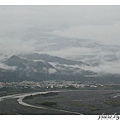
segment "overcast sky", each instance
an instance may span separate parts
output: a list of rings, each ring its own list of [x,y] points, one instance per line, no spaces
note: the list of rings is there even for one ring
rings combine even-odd
[[[50,33],[68,37],[75,37],[80,38],[97,40],[102,42],[106,44],[113,44],[120,45],[120,6],[0,6],[0,40],[6,38],[7,38],[6,41],[7,43],[7,39],[11,40],[14,39],[10,36],[13,36],[28,30],[31,28],[35,28],[40,30],[43,31],[52,32]]]
[[[1,56],[8,55],[10,56],[14,54],[25,53],[37,52],[35,49],[38,47],[40,51],[44,48],[46,49],[48,45],[48,41],[44,44],[45,39],[51,39],[55,42],[54,39],[55,35],[53,38],[51,36],[50,38],[48,34],[43,34],[42,32],[66,37],[75,38],[89,39],[93,41],[110,45],[119,45],[120,47],[120,6],[0,6],[0,60],[4,59],[2,58],[5,58]],[[99,70],[113,72],[120,72],[119,66],[120,62],[120,61],[111,63],[109,61],[108,63],[103,60],[105,59],[99,58],[101,56],[113,54],[119,57],[120,56],[119,51],[117,52],[118,49],[111,48],[111,46],[108,46],[114,51],[109,51],[111,50],[103,48],[105,49],[94,48],[85,47],[69,47],[65,46],[67,48],[64,48],[64,42],[61,44],[64,49],[59,50],[58,48],[58,51],[49,51],[48,49],[48,54],[60,56],[65,57],[71,55],[80,55],[94,54],[98,55],[98,59],[99,59],[103,62],[102,66],[99,66],[100,69],[94,67],[95,71]],[[58,40],[64,41],[66,39],[65,37],[64,40],[59,38]],[[7,66],[0,65],[0,66],[5,67]],[[38,41],[43,40],[42,42],[38,42]],[[57,44],[55,43],[51,43],[52,44]],[[53,48],[54,49],[55,45]],[[89,68],[92,69],[94,68]]]

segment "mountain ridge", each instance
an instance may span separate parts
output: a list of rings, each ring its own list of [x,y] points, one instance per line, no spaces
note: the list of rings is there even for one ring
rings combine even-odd
[[[71,60],[64,58],[56,56],[52,56],[48,54],[44,54],[34,53],[33,54],[21,55],[24,57],[31,60],[43,60],[47,62],[57,62],[61,64],[74,65],[76,64],[81,65],[88,65],[88,66],[90,65],[81,61],[77,61]]]
[[[32,60],[27,58],[25,60],[25,57],[23,58],[16,55],[14,55],[12,56],[3,62],[6,65],[10,67],[15,67],[17,68],[13,70],[15,71],[8,70],[4,70],[4,75],[3,72],[2,74],[3,70],[1,71],[2,77],[3,79],[6,75],[7,76],[6,74],[8,74],[8,76],[12,78],[12,77],[16,76],[16,81],[17,80],[31,80],[32,78],[33,82],[35,80],[40,81],[38,80],[55,79],[67,79],[67,78],[71,79],[68,77],[72,76],[73,78],[79,76],[83,75],[82,76],[87,74],[88,75],[93,75],[96,73],[91,71],[86,71],[83,69],[76,67],[72,67],[73,64],[74,63],[75,65],[75,61],[72,63],[72,62],[66,59],[61,58],[61,59],[67,61],[69,64],[65,66],[65,63],[63,64],[64,61],[63,60],[62,64],[59,64],[59,61],[57,65],[53,66],[50,62],[45,62],[49,60],[47,60],[45,61],[40,59],[36,61],[34,60],[36,59]],[[76,64],[79,63],[81,65],[80,63],[82,63],[83,66],[83,62],[78,62],[78,60]],[[48,55],[46,56],[53,57],[49,55]],[[39,59],[39,54],[37,54],[38,56]],[[71,62],[72,65],[70,65],[70,62]],[[58,56],[57,59],[59,58]],[[1,81],[1,76],[0,79]],[[13,78],[14,79],[15,81],[15,78]],[[86,65],[85,63],[84,65]]]

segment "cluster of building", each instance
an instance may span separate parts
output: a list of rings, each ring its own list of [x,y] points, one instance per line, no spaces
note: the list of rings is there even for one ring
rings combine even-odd
[[[20,82],[0,82],[0,88],[6,87],[13,88],[30,88],[34,89],[39,88],[44,88],[46,89],[51,88],[49,89],[58,88],[83,88],[87,86],[93,87],[97,87],[97,86],[91,83],[86,82],[82,83],[78,81],[44,81],[40,82],[26,81],[22,81]]]
[[[26,81],[16,82],[0,82],[0,89],[3,88],[9,88],[24,89],[63,89],[68,88],[72,89],[76,88],[74,89],[85,88],[102,88],[100,87],[105,88],[110,88],[112,86],[114,88],[120,88],[120,84],[102,84],[94,82],[84,81],[86,82],[74,81],[63,81],[65,80],[61,81],[54,80],[52,81],[43,81],[39,82],[29,81],[24,80]]]

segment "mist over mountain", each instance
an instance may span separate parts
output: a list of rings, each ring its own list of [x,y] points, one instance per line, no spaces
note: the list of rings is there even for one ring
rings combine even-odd
[[[4,45],[0,49],[2,49],[1,52],[0,57],[1,61],[3,61],[13,55],[18,55],[22,54],[24,57],[24,54],[27,54],[26,57],[27,58],[31,60],[36,60],[40,59],[42,60],[46,60],[46,62],[57,62],[61,64],[65,64],[70,65],[68,64],[75,65],[76,65],[76,60],[78,65],[82,64],[80,65],[85,64],[89,66],[85,67],[87,66],[81,66],[81,69],[94,71],[95,72],[102,73],[106,73],[119,74],[120,72],[119,66],[120,62],[120,47],[116,45],[106,45],[96,41],[92,40],[84,39],[73,38],[63,37],[59,37],[61,36],[51,34],[47,32],[42,32],[37,29],[30,29],[28,33],[27,31],[23,34],[24,35],[20,34],[21,38],[17,44],[15,40],[15,45],[12,46],[12,50],[10,47],[6,46],[6,50]],[[49,55],[56,56],[54,59],[49,56]],[[5,50],[5,52],[2,52],[2,50]],[[7,44],[9,44],[9,39],[8,42]],[[34,42],[30,42],[34,40]],[[11,40],[10,43],[11,45]],[[19,43],[19,47],[18,45]],[[20,46],[20,50],[19,48]]]
[[[12,81],[29,80],[38,81],[45,80],[49,80],[60,79],[60,80],[64,79],[68,80],[72,75],[72,79],[78,77],[77,79],[79,79],[80,76],[89,75],[96,75],[96,73],[95,72],[82,69],[79,67],[82,65],[88,66],[88,65],[80,61],[75,61],[69,60],[62,58],[54,56],[52,56],[44,54],[39,54],[33,53],[35,54],[24,55],[24,57],[25,58],[14,55],[9,58],[1,63],[5,65],[3,66],[7,66],[8,69],[1,68],[0,75],[1,73],[0,80],[3,81]],[[44,61],[42,58],[44,55]],[[29,55],[30,59],[28,59],[28,57]],[[50,62],[48,62],[49,60],[50,57]],[[12,69],[13,67],[15,69]],[[32,57],[35,56],[37,57]],[[26,59],[25,57],[26,55]],[[58,59],[58,63],[57,61]],[[61,60],[61,64],[60,62]],[[11,69],[9,69],[10,67]],[[46,57],[47,56],[49,57]],[[75,66],[76,65],[78,66]]]
[[[31,60],[43,60],[48,62],[52,62],[61,64],[72,65],[77,65],[75,64],[83,66],[81,65],[87,65],[87,66],[89,65],[81,61],[76,61],[70,60],[63,58],[55,56],[51,56],[47,54],[43,54],[33,53],[34,54],[21,55],[24,57]]]
[[[64,79],[75,78],[79,79],[79,76],[92,75],[102,76],[107,75],[120,75],[120,41],[119,43],[120,35],[119,33],[120,29],[120,19],[119,15],[120,7],[118,6],[55,6],[0,6],[0,54],[0,75],[2,81],[7,75],[12,79],[16,79],[11,76],[16,74],[16,78],[21,80],[26,79],[34,79],[38,80],[39,78],[46,79],[55,79],[59,78]]]
[[[66,59],[54,56],[43,54],[33,53],[33,54],[15,55],[12,56],[4,61],[2,61],[2,63],[5,67],[0,68],[0,81],[7,82],[9,82],[14,81],[14,82],[27,80],[28,81],[35,81],[54,80],[67,80],[88,81],[94,81],[107,83],[110,82],[115,83],[119,83],[120,74],[110,74],[104,73],[100,74],[100,73],[90,70],[82,69],[84,68],[91,67],[91,66],[80,61],[75,61],[70,60],[70,61]],[[57,60],[54,58],[59,58],[58,61],[59,59],[58,63],[57,61],[52,61],[53,60]],[[60,60],[63,60],[61,64],[60,62]],[[42,56],[45,56],[43,60]],[[35,55],[37,57],[32,57]],[[30,57],[28,60],[28,56]],[[51,61],[50,62],[48,62],[46,61]],[[49,60],[48,58],[49,58],[51,59]],[[49,57],[45,57],[47,56]],[[81,63],[83,64],[80,64]]]
[[[47,54],[54,55],[52,56],[57,56],[77,61],[81,61],[90,65],[92,67],[82,68],[88,70],[93,70],[94,72],[111,73],[120,73],[119,65],[120,63],[120,49],[119,45],[108,45],[101,43],[97,41],[86,39],[71,38],[65,37],[61,37],[56,35],[52,35],[49,33],[43,33],[45,34],[40,34],[40,38],[36,38],[36,39],[35,50],[36,52],[42,54],[42,53]],[[38,34],[37,36],[39,36]]]

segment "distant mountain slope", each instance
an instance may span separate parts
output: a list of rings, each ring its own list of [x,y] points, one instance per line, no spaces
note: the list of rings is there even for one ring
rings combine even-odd
[[[10,68],[15,68],[13,69],[8,69],[0,68],[0,81],[8,82],[12,81],[16,82],[17,81],[21,81],[25,80],[32,81],[36,81],[53,80],[71,80],[88,81],[92,81],[107,82],[113,82],[119,83],[119,81],[120,75],[112,74],[104,74],[99,75],[96,73],[90,70],[85,70],[81,68],[81,65],[60,64],[59,62],[55,63],[56,62],[49,62],[49,63],[43,60],[31,60],[19,57],[20,56],[13,55],[2,63],[3,64],[4,64]],[[87,67],[89,67],[88,65]]]
[[[59,59],[59,57],[53,57],[49,55],[45,55],[33,54],[33,56],[32,57],[28,59],[28,55],[26,59],[15,55],[12,56],[3,62],[1,63],[4,64],[10,68],[14,67],[14,69],[13,70],[9,69],[0,69],[0,81],[12,81],[29,80],[37,81],[44,80],[48,80],[61,79],[61,80],[65,79],[69,80],[70,79],[79,79],[80,76],[89,75],[95,75],[96,73],[91,71],[85,70],[80,68],[81,64],[83,65],[87,65],[86,64],[82,62],[69,60],[62,58]],[[80,64],[80,66],[78,65],[80,67],[78,67],[73,64]],[[49,63],[45,61],[50,61]],[[54,63],[57,63],[55,66]],[[34,59],[33,57],[34,55]],[[44,61],[43,59],[44,57]]]
[[[47,70],[46,71],[50,69],[54,69],[54,67],[50,64],[48,62],[42,61],[33,61],[25,59],[23,59],[17,56],[14,55],[12,56],[8,59],[5,61],[4,62],[6,65],[11,66],[16,66],[18,70],[23,70],[23,71],[27,70],[25,71],[29,70],[38,71],[36,72],[40,71],[39,72],[43,70]]]
[[[47,62],[56,62],[60,64],[73,65],[90,65],[85,63],[81,61],[79,61],[69,60],[61,57],[53,56],[46,54],[42,54],[35,53],[31,54],[23,55],[24,57],[30,60],[43,60]]]

